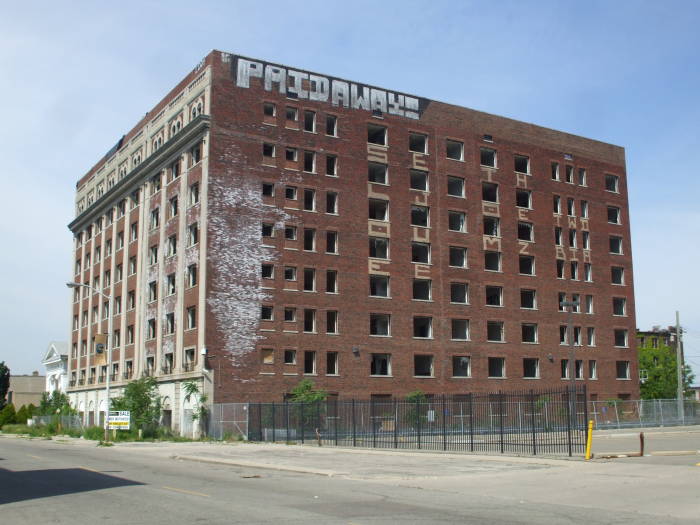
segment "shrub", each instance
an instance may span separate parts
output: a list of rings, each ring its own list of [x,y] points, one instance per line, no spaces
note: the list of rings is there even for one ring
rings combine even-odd
[[[8,424],[3,425],[2,430],[4,433],[13,434],[29,434],[32,427],[29,427],[25,424],[12,424],[8,423]]]
[[[97,426],[91,426],[83,429],[82,435],[85,439],[94,440],[102,440],[104,437],[104,428]]]
[[[0,412],[0,428],[2,428],[7,424],[13,424],[15,421],[15,417],[16,415],[14,405],[8,403]]]

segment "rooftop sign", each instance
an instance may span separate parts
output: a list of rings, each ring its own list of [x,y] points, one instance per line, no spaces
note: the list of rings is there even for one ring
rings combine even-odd
[[[411,96],[334,78],[296,70],[277,65],[235,57],[234,62],[234,70],[236,85],[242,88],[250,88],[250,78],[260,78],[266,91],[278,90],[280,94],[293,98],[330,103],[332,106],[371,111],[376,111],[418,120],[428,101]]]

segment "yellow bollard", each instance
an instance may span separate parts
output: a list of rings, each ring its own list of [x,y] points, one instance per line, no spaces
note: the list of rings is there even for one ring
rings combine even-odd
[[[586,451],[585,458],[586,461],[590,460],[591,456],[591,446],[592,438],[593,424],[593,420],[589,420],[588,427],[586,447]]]

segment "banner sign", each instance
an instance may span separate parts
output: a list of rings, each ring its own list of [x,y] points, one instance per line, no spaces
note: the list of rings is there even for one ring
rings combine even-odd
[[[108,419],[108,430],[130,430],[130,411],[110,411]]]

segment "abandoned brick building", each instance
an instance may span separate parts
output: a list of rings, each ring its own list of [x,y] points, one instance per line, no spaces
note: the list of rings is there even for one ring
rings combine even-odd
[[[624,150],[619,147],[460,107],[214,50],[77,183],[76,217],[69,226],[75,237],[74,279],[115,296],[114,313],[105,298],[85,288],[74,293],[70,393],[75,403],[98,412],[103,378],[110,373],[118,391],[128,380],[149,373],[157,378],[176,422],[187,409],[179,390],[182,380],[199,379],[214,401],[279,400],[305,377],[339,398],[402,395],[419,389],[429,394],[560,387],[568,377],[567,314],[560,306],[561,299],[580,301],[572,316],[576,376],[596,399],[638,396],[632,268]],[[106,332],[108,315],[114,315],[112,371],[95,355],[93,335]]]

